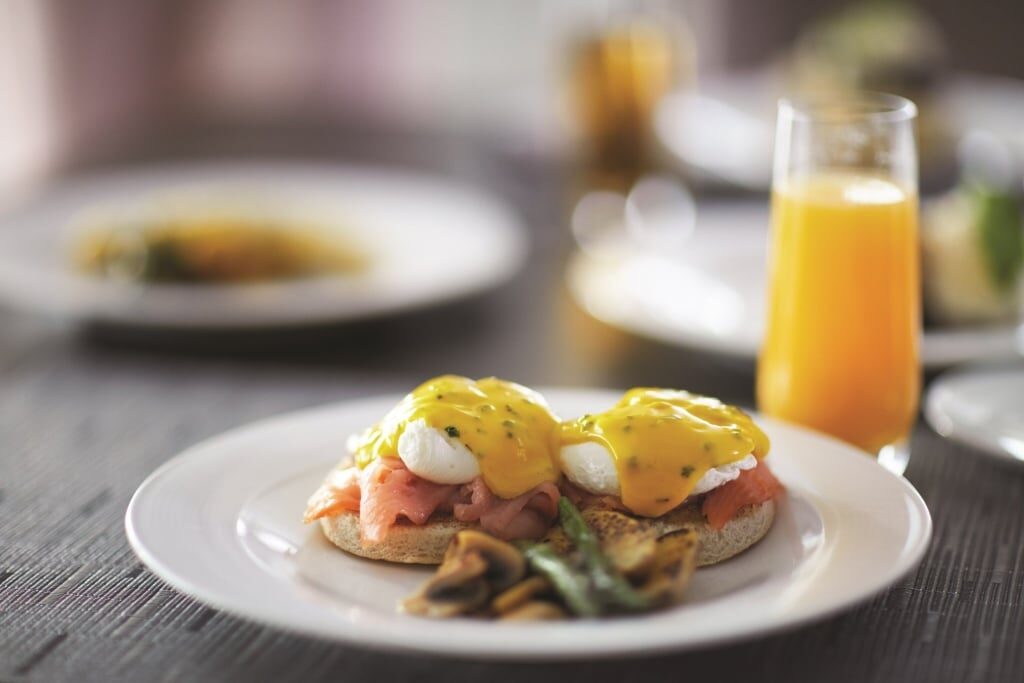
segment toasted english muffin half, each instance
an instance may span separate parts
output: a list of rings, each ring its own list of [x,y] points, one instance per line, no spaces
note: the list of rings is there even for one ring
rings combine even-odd
[[[459,531],[478,528],[479,524],[461,522],[447,515],[433,517],[422,527],[403,520],[391,527],[385,540],[379,543],[365,546],[361,543],[358,512],[344,512],[319,519],[324,535],[336,546],[354,555],[368,559],[399,563],[437,565],[441,563],[450,541]],[[757,543],[768,533],[775,519],[776,505],[774,499],[745,507],[721,529],[713,529],[707,524],[698,503],[685,504],[659,518],[634,517],[642,524],[654,529],[659,536],[688,527],[697,531],[700,541],[697,559],[698,566],[707,566],[729,559]]]
[[[700,539],[700,543],[697,561],[698,566],[707,566],[726,560],[744,551],[758,542],[766,535],[773,525],[776,513],[776,504],[774,500],[769,500],[762,503],[750,505],[743,508],[722,529],[714,529],[709,526],[698,504],[685,504],[663,516],[649,521],[659,534],[663,535],[689,526],[696,530]]]
[[[709,526],[701,510],[700,500],[690,503],[685,503],[661,517],[651,518],[636,516],[626,512],[621,513],[639,522],[643,528],[653,529],[658,537],[689,527],[697,532],[700,542],[697,558],[697,566],[708,566],[728,559],[742,552],[757,543],[768,533],[775,519],[776,505],[774,500],[744,507],[722,529],[714,529]],[[598,503],[591,507],[602,508],[602,504]],[[584,511],[590,508],[584,505]]]
[[[407,521],[400,521],[390,528],[385,539],[379,543],[363,545],[360,537],[359,514],[355,512],[343,512],[319,520],[324,534],[333,544],[354,555],[368,559],[410,564],[440,564],[451,540],[459,531],[480,528],[478,523],[461,522],[449,515],[433,515],[426,524],[417,525]]]

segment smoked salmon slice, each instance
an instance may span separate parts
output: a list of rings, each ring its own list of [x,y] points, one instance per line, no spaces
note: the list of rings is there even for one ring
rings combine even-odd
[[[456,491],[455,486],[434,483],[418,477],[404,467],[400,460],[391,458],[382,458],[375,461],[364,470],[361,483],[361,493],[359,509],[361,540],[364,545],[382,542],[400,517],[419,525],[425,524],[433,513],[451,500]]]
[[[360,503],[360,478],[359,471],[353,467],[335,469],[330,472],[325,480],[308,501],[304,519],[305,524],[323,517],[339,514],[345,511],[358,511]]]
[[[333,470],[308,502],[304,520],[308,522],[346,512],[359,512],[361,539],[365,545],[384,541],[391,527],[403,520],[419,525],[426,524],[435,513],[448,514],[463,522],[479,522],[482,529],[502,539],[541,538],[558,516],[559,489],[552,483],[546,481],[514,499],[502,499],[493,494],[480,477],[464,485],[437,484],[418,477],[408,470],[399,458],[380,458],[362,471],[351,465]]]
[[[558,516],[559,489],[552,483],[546,481],[514,499],[502,499],[494,495],[479,476],[461,489],[460,494],[465,501],[454,504],[453,513],[456,519],[465,522],[479,521],[482,529],[505,540],[541,538]]]
[[[722,528],[744,507],[765,502],[781,492],[784,488],[766,465],[761,461],[757,467],[742,472],[738,478],[709,492],[704,499],[702,510],[710,527],[717,530]]]

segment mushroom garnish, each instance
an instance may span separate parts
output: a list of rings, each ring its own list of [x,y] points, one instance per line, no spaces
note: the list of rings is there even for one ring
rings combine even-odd
[[[587,618],[642,612],[664,607],[680,601],[695,569],[699,535],[691,526],[658,538],[656,529],[617,511],[594,508],[582,513],[564,496],[559,501],[559,525],[540,542],[518,541],[514,545],[475,530],[461,531],[452,539],[437,573],[401,605],[406,612],[437,618],[468,615],[512,621],[520,620],[559,619],[571,616]]]
[[[541,576],[532,576],[521,581],[494,597],[491,603],[491,611],[498,615],[504,615],[541,596],[551,593],[552,588],[548,580]]]
[[[657,532],[633,518],[613,510],[592,509],[582,513],[583,518],[597,537],[602,551],[618,571],[630,577],[644,575],[653,565],[657,552]]]
[[[412,614],[438,618],[450,617],[471,612],[485,605],[490,595],[490,588],[484,576],[488,568],[487,563],[480,554],[474,552],[461,554],[445,560],[435,575],[422,585],[420,589],[401,604],[403,610]]]
[[[643,584],[639,588],[640,592],[649,598],[654,604],[663,605],[678,602],[682,597],[697,566],[696,559],[698,548],[698,535],[696,531],[688,527],[660,537],[657,542],[657,555],[653,565]]]
[[[446,564],[450,561],[469,554],[475,554],[483,558],[486,564],[486,569],[483,577],[494,592],[501,592],[522,580],[526,573],[526,562],[521,552],[514,546],[482,532],[471,530],[459,532],[453,539],[446,552],[443,562]]]
[[[521,581],[526,574],[526,562],[519,550],[505,542],[481,532],[469,530],[460,532],[453,538],[438,570],[416,593],[404,601],[401,606],[404,611],[418,615],[443,618],[473,612],[485,606],[492,595],[503,592]],[[533,594],[529,594],[522,602],[529,600]]]

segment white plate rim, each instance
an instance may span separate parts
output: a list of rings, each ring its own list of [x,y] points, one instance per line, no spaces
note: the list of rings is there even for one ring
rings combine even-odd
[[[310,419],[371,401],[388,402],[398,399],[395,395],[381,398],[360,399],[307,409],[261,420],[228,431],[199,443],[171,459],[146,478],[133,496],[125,514],[125,528],[130,545],[145,565],[161,578],[180,591],[225,612],[280,628],[378,650],[429,653],[476,659],[525,659],[544,660],[624,656],[690,649],[732,642],[760,635],[787,630],[834,614],[873,597],[914,569],[919,563],[931,540],[932,524],[927,507],[915,489],[904,479],[888,472],[872,461],[864,459],[864,465],[878,470],[898,484],[918,535],[905,540],[899,563],[887,567],[868,585],[862,586],[857,593],[839,597],[825,608],[794,614],[770,623],[682,643],[667,638],[615,647],[605,647],[594,653],[587,643],[546,643],[544,647],[516,645],[513,640],[499,650],[474,648],[447,639],[405,640],[396,643],[391,633],[339,628],[338,622],[311,624],[291,617],[283,619],[274,609],[250,602],[241,604],[164,565],[139,528],[138,509],[151,489],[181,468],[187,467],[220,441],[236,438],[251,430],[282,428],[290,421]],[[795,430],[807,437],[840,446],[847,454],[842,458],[865,458],[862,454],[828,437],[761,417],[774,428]],[[560,391],[611,395],[601,390],[573,390],[545,389],[549,396]],[[467,635],[479,625],[455,625]],[[575,628],[600,628],[602,621]]]
[[[604,294],[615,289],[610,287],[600,287],[601,295],[596,294],[596,283],[612,279],[611,269],[578,249],[568,259],[565,275],[567,288],[575,302],[587,313],[604,323],[648,339],[672,346],[693,349],[747,363],[755,362],[759,350],[758,345],[744,335],[717,335],[700,330],[674,326],[655,316],[647,315],[642,307],[618,305],[604,298]],[[961,363],[996,357],[1010,357],[1017,342],[1014,327],[989,327],[937,330],[926,330],[922,336],[921,353],[922,364],[929,369],[940,369]]]
[[[262,159],[221,159],[137,164],[68,176],[0,213],[0,230],[10,229],[13,218],[42,213],[55,198],[75,207],[74,196],[96,194],[88,201],[106,206],[117,201],[112,189],[120,183],[137,191],[158,192],[161,184],[189,185],[206,178],[225,185],[256,185],[270,183],[276,173],[294,188],[299,178],[315,178],[321,189],[330,182],[364,183],[435,190],[439,207],[464,202],[460,209],[475,214],[474,232],[485,231],[502,246],[492,250],[488,266],[475,269],[471,277],[423,288],[409,288],[400,292],[353,291],[331,303],[327,298],[336,294],[334,278],[238,286],[120,286],[66,272],[44,271],[0,258],[0,300],[13,308],[76,322],[97,323],[140,328],[196,330],[273,329],[354,321],[390,315],[446,304],[494,289],[520,271],[530,251],[529,237],[518,214],[499,198],[477,186],[417,171],[383,165],[266,158]],[[181,299],[187,296],[220,299],[221,310],[190,318]],[[277,300],[273,305],[240,310],[238,304],[260,295],[261,290]],[[302,306],[286,305],[312,296],[322,299]]]
[[[1016,457],[995,441],[985,432],[977,430],[965,425],[957,425],[948,414],[943,405],[952,386],[961,381],[982,378],[978,375],[990,375],[1006,369],[996,365],[982,365],[963,367],[948,371],[935,379],[929,388],[924,404],[923,413],[927,422],[936,433],[943,437],[967,447],[1001,463],[1018,467],[1024,467],[1024,459]],[[1009,371],[1024,379],[1024,370],[1018,367]]]

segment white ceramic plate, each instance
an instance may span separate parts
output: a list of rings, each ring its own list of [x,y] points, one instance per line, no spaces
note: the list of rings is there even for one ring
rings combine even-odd
[[[925,402],[925,416],[931,426],[942,435],[978,449],[1000,460],[1024,466],[1024,368],[1018,366],[972,367],[946,373],[932,383]]]
[[[431,621],[396,613],[395,604],[428,576],[431,570],[362,560],[348,555],[323,540],[318,528],[300,523],[306,499],[341,455],[346,436],[379,419],[399,398],[389,397],[334,405],[284,416],[246,426],[197,445],[164,465],[144,482],[134,496],[126,514],[127,537],[144,563],[174,587],[212,606],[271,625],[375,648],[424,651],[476,658],[573,658],[682,649],[769,633],[827,615],[868,599],[913,569],[927,548],[932,528],[927,508],[912,486],[851,447],[810,432],[770,420],[763,422],[773,442],[772,467],[789,490],[772,530],[762,542],[735,559],[699,571],[681,607],[636,618],[521,625],[489,623],[466,619]],[[545,392],[555,410],[566,417],[611,406],[618,394],[592,390],[550,390]]]
[[[682,253],[671,258],[636,251],[618,261],[575,253],[567,268],[568,287],[578,303],[590,314],[607,323],[660,342],[753,361],[760,347],[766,314],[766,279],[768,208],[762,201],[699,206],[696,230]],[[1014,327],[927,329],[922,344],[922,361],[927,368],[940,368],[968,361],[1016,356]]]
[[[495,199],[475,190],[412,173],[342,165],[266,162],[262,163],[185,163],[139,168],[72,178],[0,217],[0,299],[18,308],[71,319],[128,325],[185,328],[275,327],[351,320],[437,304],[485,290],[507,280],[522,265],[527,249],[526,233],[511,212]],[[369,254],[370,269],[357,275],[255,285],[134,286],[76,274],[69,266],[69,252],[77,226],[86,216],[132,210],[153,213],[152,207],[168,201],[198,203],[203,206],[255,205],[257,211],[279,212],[342,232]]]
[[[769,68],[718,76],[702,81],[700,91],[676,93],[665,98],[656,113],[656,128],[660,141],[687,167],[714,180],[752,189],[767,189],[771,183],[772,151],[777,102],[787,91],[786,76],[777,69]],[[987,133],[1001,142],[1020,162],[1024,162],[1024,139],[1019,122],[1024,113],[1024,80],[967,73],[952,74],[936,106],[947,118],[955,135],[975,131]]]

